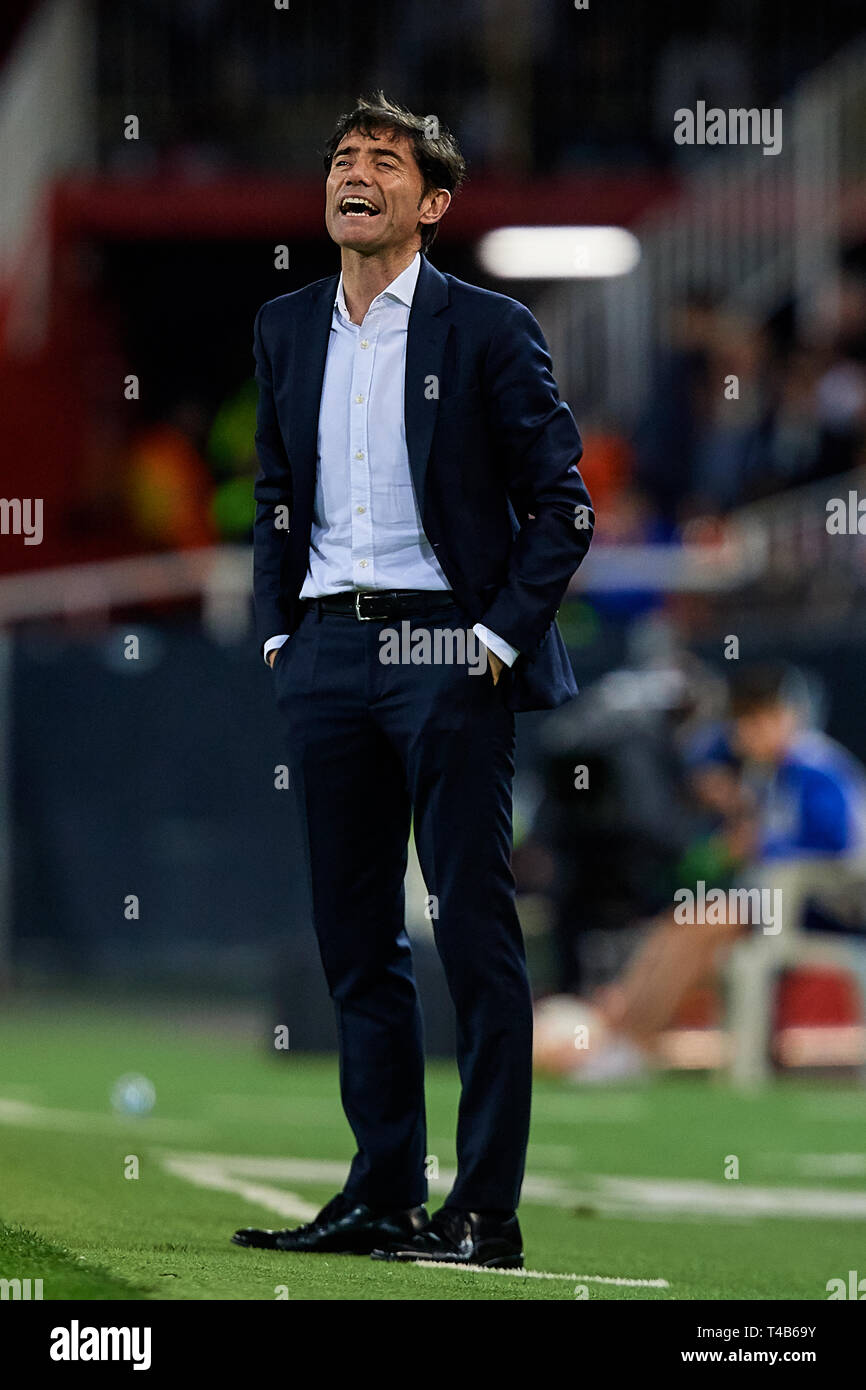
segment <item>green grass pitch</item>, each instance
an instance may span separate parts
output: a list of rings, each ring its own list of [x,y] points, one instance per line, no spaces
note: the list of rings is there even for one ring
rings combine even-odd
[[[826,1281],[866,1267],[862,1139],[866,1094],[852,1081],[782,1081],[763,1094],[744,1098],[703,1077],[670,1077],[640,1088],[581,1091],[553,1082],[538,1082],[521,1223],[530,1277],[397,1267],[352,1257],[289,1256],[234,1248],[228,1238],[238,1225],[297,1225],[296,1210],[319,1208],[338,1189],[353,1146],[339,1107],[335,1059],[275,1054],[215,1022],[197,1025],[177,1007],[163,1019],[61,1001],[51,1007],[9,1008],[0,1024],[0,1278],[42,1279],[44,1299],[292,1300],[639,1299],[827,1299]],[[450,1065],[434,1064],[428,1070],[429,1152],[437,1158],[444,1185],[452,1168],[457,1074]],[[109,1097],[114,1082],[124,1073],[144,1074],[156,1087],[156,1106],[144,1117],[114,1114]]]

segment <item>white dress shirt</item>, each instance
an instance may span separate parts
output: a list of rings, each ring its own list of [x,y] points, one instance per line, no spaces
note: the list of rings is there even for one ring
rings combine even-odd
[[[310,543],[309,570],[299,594],[303,600],[357,590],[446,590],[450,587],[424,531],[411,477],[404,420],[405,367],[409,317],[420,268],[419,252],[410,265],[373,300],[360,327],[352,322],[345,302],[342,274],[337,287],[322,387],[317,440],[317,475]],[[481,624],[472,630],[485,645],[510,667],[519,652]],[[271,637],[264,645],[264,657],[289,639],[285,633]]]

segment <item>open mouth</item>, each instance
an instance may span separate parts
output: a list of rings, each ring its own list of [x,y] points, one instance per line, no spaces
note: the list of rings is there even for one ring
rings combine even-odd
[[[343,197],[339,205],[339,209],[342,215],[353,217],[376,217],[381,210],[368,199],[355,195]]]

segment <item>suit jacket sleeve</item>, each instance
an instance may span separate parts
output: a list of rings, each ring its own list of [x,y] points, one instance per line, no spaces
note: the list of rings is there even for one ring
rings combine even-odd
[[[579,433],[569,407],[560,400],[547,345],[537,321],[525,307],[513,301],[494,328],[485,363],[484,388],[508,497],[520,528],[513,545],[507,579],[480,620],[525,655],[531,655],[549,630],[572,577],[589,547],[594,521],[590,498],[577,467],[583,452]]]
[[[280,603],[282,561],[288,533],[285,525],[275,526],[276,507],[287,507],[291,526],[292,488],[291,471],[276,413],[271,366],[263,336],[262,322],[266,304],[258,311],[254,328],[255,375],[258,387],[257,423],[255,439],[259,468],[254,487],[256,510],[254,526],[254,592],[257,630],[260,643],[275,635],[286,631],[286,616]]]

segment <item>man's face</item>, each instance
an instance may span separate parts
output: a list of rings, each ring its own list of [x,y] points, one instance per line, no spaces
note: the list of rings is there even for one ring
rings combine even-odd
[[[342,139],[335,152],[326,186],[326,227],[334,243],[365,255],[419,245],[418,221],[436,222],[447,207],[451,197],[443,190],[424,194],[422,176],[409,138],[401,132],[377,130],[371,137],[353,130]]]
[[[791,708],[783,704],[776,704],[757,709],[736,719],[734,723],[733,740],[736,751],[746,759],[760,763],[777,764],[782,762],[798,727],[797,713]]]

